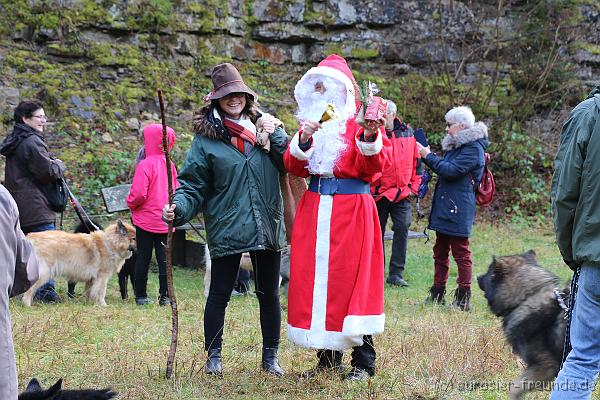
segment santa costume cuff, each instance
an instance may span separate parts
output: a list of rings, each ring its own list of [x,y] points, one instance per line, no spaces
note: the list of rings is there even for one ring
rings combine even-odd
[[[312,147],[306,151],[301,150],[299,146],[299,137],[301,133],[299,131],[292,139],[290,143],[290,154],[295,158],[302,161],[307,161],[311,155],[314,150],[314,146],[310,146]]]
[[[356,144],[361,154],[365,156],[371,156],[379,154],[383,147],[383,142],[382,135],[380,130],[378,130],[376,140],[373,142],[367,142],[360,140],[360,136],[364,133],[362,132],[358,133],[355,138]]]

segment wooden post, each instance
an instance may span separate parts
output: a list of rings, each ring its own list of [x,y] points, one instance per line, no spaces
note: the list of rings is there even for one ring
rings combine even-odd
[[[171,306],[172,314],[172,332],[170,349],[168,354],[166,370],[166,378],[170,379],[172,375],[175,356],[177,348],[178,334],[178,312],[173,280],[172,248],[173,234],[173,221],[168,222],[168,231],[166,249],[166,267],[168,294]],[[172,205],[173,195],[173,190],[170,154],[168,146],[167,126],[165,120],[164,104],[162,90],[158,88],[158,94],[163,132],[163,146],[165,155],[167,172],[168,186],[168,202]]]

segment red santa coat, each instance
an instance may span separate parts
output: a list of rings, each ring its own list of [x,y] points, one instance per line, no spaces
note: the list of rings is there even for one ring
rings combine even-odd
[[[307,190],[298,205],[292,233],[287,335],[291,341],[304,347],[319,349],[343,350],[363,344],[362,336],[382,333],[384,329],[384,258],[379,221],[375,202],[370,194],[351,194],[323,195]],[[355,118],[351,117],[346,123],[345,132],[340,132],[346,147],[336,159],[331,173],[322,174],[339,178],[355,178],[370,183],[374,175],[381,173],[390,145],[381,128],[374,143],[361,141],[362,128],[356,124]],[[298,145],[299,132],[292,140],[284,158],[285,165],[289,172],[300,177],[309,177],[309,159],[314,156],[315,147],[303,152]]]

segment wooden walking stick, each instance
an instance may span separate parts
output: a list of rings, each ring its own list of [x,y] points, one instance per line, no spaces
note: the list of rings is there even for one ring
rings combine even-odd
[[[178,334],[178,312],[173,280],[172,253],[173,221],[169,221],[168,226],[167,242],[166,247],[166,267],[168,296],[170,301],[172,313],[172,330],[171,343],[167,360],[166,374],[166,378],[170,379],[172,374],[175,356],[177,348]],[[165,155],[167,172],[168,186],[168,200],[170,206],[173,200],[173,194],[172,175],[170,155],[168,146],[167,127],[165,120],[164,104],[162,90],[158,88],[158,94],[163,132],[163,146]]]

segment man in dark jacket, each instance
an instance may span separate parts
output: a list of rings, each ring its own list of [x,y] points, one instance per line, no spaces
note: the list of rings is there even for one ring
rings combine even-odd
[[[16,365],[11,329],[12,325],[8,306],[10,297],[23,293],[30,287],[31,282],[35,282],[38,278],[38,268],[37,259],[31,245],[22,232],[19,225],[19,216],[17,206],[8,191],[0,184],[0,236],[3,240],[0,240],[0,399],[7,400],[16,400],[18,387]]]
[[[15,127],[0,145],[0,153],[6,157],[5,180],[6,189],[10,192],[18,207],[21,227],[24,233],[36,232],[55,229],[55,212],[50,208],[41,188],[63,177],[65,167],[61,161],[50,156],[42,134],[46,123],[46,116],[42,104],[38,101],[22,101],[16,108],[14,112]],[[36,299],[51,302],[60,300],[54,289],[54,281],[51,280],[36,292]]]
[[[387,100],[386,133],[392,144],[391,162],[386,164],[382,172],[381,178],[377,179],[371,186],[371,192],[375,198],[380,222],[382,235],[385,234],[388,217],[390,215],[393,223],[393,234],[392,251],[389,263],[388,284],[403,287],[408,285],[403,276],[406,258],[406,253],[408,238],[408,233],[412,217],[411,198],[417,195],[421,178],[420,173],[420,158],[413,130],[411,126],[397,118],[397,107],[392,101]]]
[[[574,309],[571,316],[570,339],[572,347],[555,381],[551,399],[590,399],[593,391],[600,368],[600,269],[600,184],[598,180],[600,171],[600,86],[597,86],[586,99],[573,109],[563,127],[555,163],[555,171],[552,186],[552,205],[557,244],[565,263],[574,270],[580,270]]]

